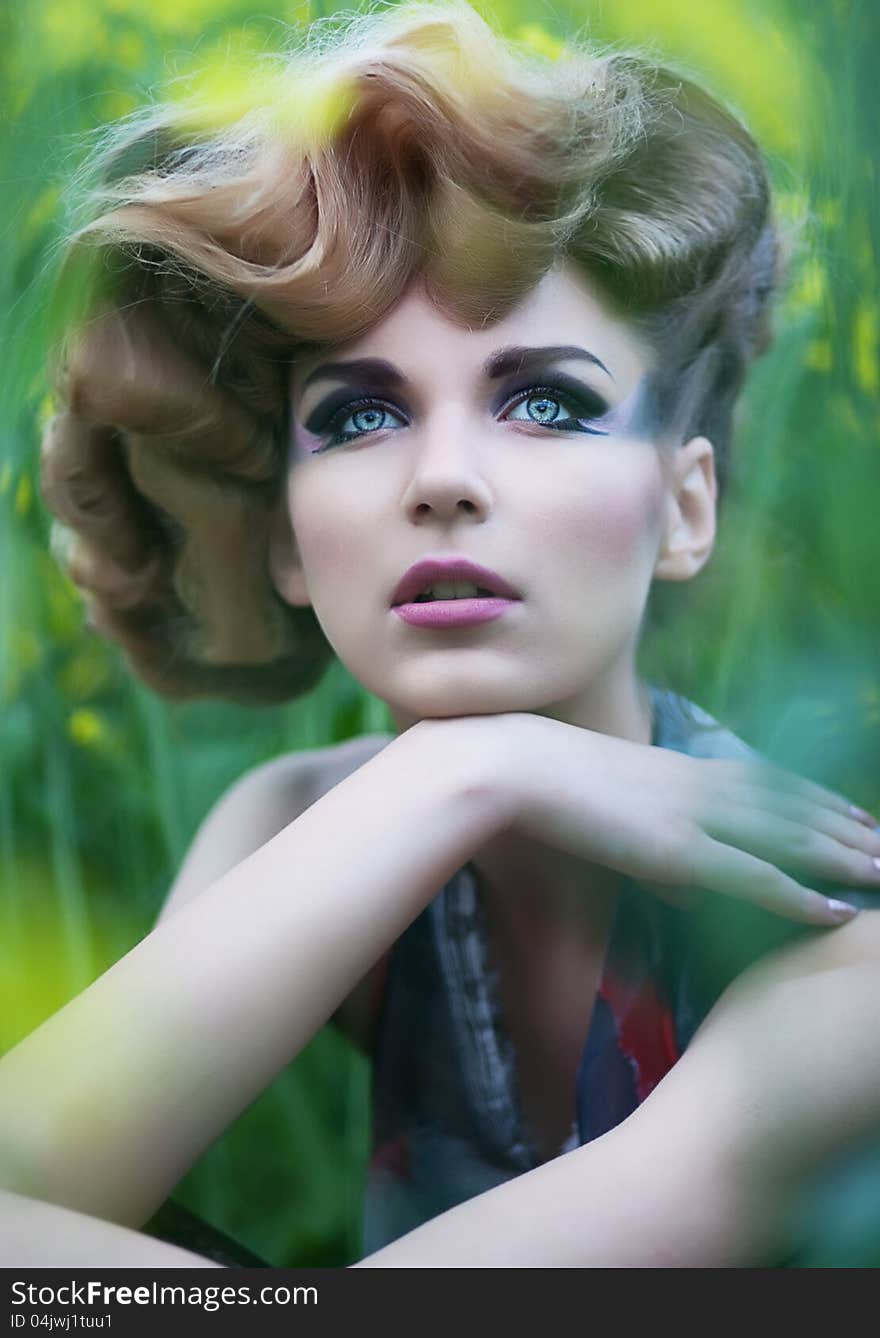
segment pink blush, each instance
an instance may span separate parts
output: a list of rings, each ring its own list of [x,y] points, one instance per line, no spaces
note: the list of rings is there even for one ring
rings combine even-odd
[[[622,561],[631,556],[636,549],[641,547],[649,533],[654,532],[658,508],[643,494],[629,493],[606,498],[602,507],[594,516],[591,528],[593,543],[614,559]]]

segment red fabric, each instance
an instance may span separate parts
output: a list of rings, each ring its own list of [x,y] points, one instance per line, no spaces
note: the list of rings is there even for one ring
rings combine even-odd
[[[634,1066],[638,1100],[642,1102],[680,1057],[675,1037],[675,1027],[673,1013],[658,994],[650,978],[637,985],[626,981],[606,970],[599,992],[609,1005],[614,1017],[621,1051]]]

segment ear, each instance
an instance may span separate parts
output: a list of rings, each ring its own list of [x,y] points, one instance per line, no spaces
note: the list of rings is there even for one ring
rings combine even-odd
[[[311,602],[306,586],[302,564],[290,521],[286,493],[282,492],[281,496],[275,504],[270,515],[268,554],[269,571],[274,586],[283,600],[292,606],[309,607]]]
[[[705,437],[696,437],[678,448],[671,459],[666,504],[666,521],[654,571],[655,579],[678,581],[688,580],[701,570],[711,554],[715,540],[717,491],[713,447]]]

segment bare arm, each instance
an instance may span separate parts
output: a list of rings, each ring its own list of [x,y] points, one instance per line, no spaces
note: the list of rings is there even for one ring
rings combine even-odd
[[[146,1221],[196,1159],[300,1050],[369,968],[478,846],[503,826],[508,818],[484,719],[420,723],[396,739],[253,854],[168,918],[103,976],[6,1056],[0,1064],[1,1184],[14,1191],[129,1225]]]
[[[213,1261],[184,1249],[146,1236],[139,1232],[63,1207],[0,1190],[0,1263],[4,1268],[76,1267],[127,1268],[215,1268],[222,1267]]]
[[[393,734],[361,736],[336,745],[282,756],[251,770],[224,793],[201,824],[163,904],[157,922],[162,923],[297,819],[307,808],[387,746]],[[372,965],[340,1002],[329,1020],[365,1053],[370,1053],[387,964],[388,952]]]
[[[592,1143],[454,1208],[361,1262],[362,1267],[619,1266],[733,1264],[759,1258],[760,1246],[755,1238],[746,1246],[743,1214],[733,1211],[732,1196],[735,1180],[717,1154],[714,1142],[696,1139],[674,1104],[657,1119],[625,1124]],[[0,1191],[0,1256],[7,1266],[210,1267],[211,1262],[114,1224]]]
[[[681,1059],[632,1115],[608,1134],[441,1215],[361,1262],[362,1267],[643,1267],[768,1266],[788,1257],[801,1241],[803,1193],[847,1151],[880,1134],[880,1035],[874,1021],[880,1014],[880,914],[868,911],[849,924],[777,951],[748,970],[724,992]]]
[[[700,1266],[762,1262],[767,1248],[766,1205],[762,1195],[743,1192],[755,1183],[742,1177],[736,1123],[741,1111],[724,1100],[735,1092],[735,1083],[719,1083],[711,1038],[686,1055],[636,1113],[616,1129],[593,1142],[452,1209],[361,1262],[362,1267],[475,1267]],[[0,1193],[0,1243],[8,1221],[5,1262],[23,1265],[183,1266],[196,1259],[162,1243],[55,1206]],[[688,1117],[702,1106],[700,1120]]]
[[[771,1264],[787,1253],[792,1190],[806,1173],[805,1151],[813,1166],[852,1136],[853,1128],[842,1128],[824,1094],[831,1068],[840,1080],[834,1097],[846,1108],[855,1088],[861,1123],[880,1118],[880,1045],[874,1028],[864,1026],[851,1044],[843,1044],[837,1032],[841,1019],[880,1002],[880,980],[872,961],[877,942],[853,925],[820,941],[786,950],[731,987],[713,1009],[688,1051],[641,1106],[612,1132],[448,1211],[362,1261],[360,1267],[685,1267]],[[15,1220],[4,1259],[15,1264],[174,1266],[192,1258],[148,1238],[41,1203],[0,1195],[0,1222]],[[819,1001],[829,1034],[817,1034],[808,1023]],[[806,1132],[796,1122],[806,1095],[815,1109]],[[796,1014],[785,1009],[785,989],[798,989]],[[814,1143],[818,1121],[826,1127],[820,1151]],[[766,1069],[777,1038],[781,1044],[771,1074]],[[785,1146],[774,1146],[783,1131]]]
[[[607,1135],[453,1209],[361,1262],[362,1267],[723,1266],[772,1264],[790,1251],[798,1190],[837,1153],[880,1124],[880,1040],[869,1020],[880,1012],[880,916],[869,913],[848,926],[773,954],[734,983],[719,1000],[684,1056],[632,1116]],[[181,1266],[202,1261],[161,1243],[54,1206],[0,1193],[0,1239],[4,1261],[12,1264]]]
[[[720,1071],[736,1076],[745,1150],[744,1157],[766,1193],[788,1204],[841,1154],[880,1135],[880,1033],[875,1023],[880,1014],[880,912],[867,910],[847,925],[769,954],[740,975],[723,994],[692,1042],[711,1048]]]

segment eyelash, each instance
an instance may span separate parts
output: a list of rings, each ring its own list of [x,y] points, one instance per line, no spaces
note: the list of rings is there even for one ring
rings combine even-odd
[[[596,394],[582,397],[567,389],[550,384],[530,386],[516,393],[504,407],[504,411],[509,411],[530,400],[542,396],[555,400],[561,405],[568,404],[581,412],[582,418],[570,417],[543,424],[531,420],[535,426],[558,431],[577,431],[592,435],[609,435],[606,430],[584,425],[583,418],[598,419],[608,413],[608,405]],[[364,396],[341,405],[317,435],[331,434],[322,446],[316,448],[312,454],[322,453],[336,446],[360,439],[384,428],[369,429],[351,433],[342,433],[337,427],[360,409],[378,407],[389,413],[402,417],[399,411],[379,398]]]

